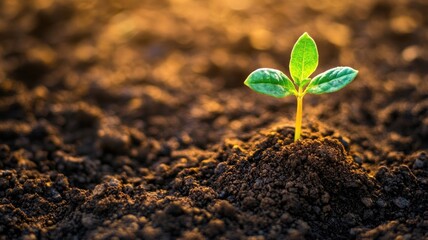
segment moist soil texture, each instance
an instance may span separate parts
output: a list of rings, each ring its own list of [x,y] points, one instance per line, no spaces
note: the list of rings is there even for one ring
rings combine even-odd
[[[371,239],[428,239],[428,2],[424,0],[368,0],[350,1],[308,0],[298,1],[252,0],[232,1],[146,0],[105,1],[41,0],[29,1],[1,0],[0,9],[0,239]],[[320,64],[316,74],[336,66],[350,66],[359,70],[358,78],[340,92],[317,96],[307,95],[304,100],[303,131],[301,141],[293,142],[296,101],[294,97],[278,99],[255,93],[243,85],[246,76],[259,66],[277,68],[288,74],[288,61],[293,44],[303,32],[309,32],[318,44]]]

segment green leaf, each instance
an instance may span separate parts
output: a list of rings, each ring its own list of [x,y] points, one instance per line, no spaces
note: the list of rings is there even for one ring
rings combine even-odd
[[[349,67],[337,67],[326,71],[314,77],[307,87],[305,91],[308,93],[317,94],[329,93],[337,91],[344,87],[352,81],[358,75],[358,71]]]
[[[311,80],[310,78],[307,78],[301,81],[300,82],[300,86],[302,86],[302,87],[308,84]]]
[[[318,53],[316,44],[314,40],[305,32],[297,41],[294,46],[292,50],[290,62],[289,67],[290,73],[297,86],[302,86],[302,81],[310,76],[316,69],[318,65]]]
[[[267,68],[260,68],[251,73],[247,78],[244,83],[246,85],[253,90],[260,93],[279,98],[294,94],[296,93],[295,87],[291,80],[283,73],[279,70]]]

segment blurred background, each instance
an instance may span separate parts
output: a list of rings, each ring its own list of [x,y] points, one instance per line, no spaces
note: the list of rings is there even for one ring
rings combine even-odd
[[[307,118],[312,118],[346,131],[351,134],[367,130],[373,136],[385,137],[384,133],[394,131],[401,137],[411,137],[409,149],[421,149],[428,131],[426,115],[428,59],[428,2],[424,0],[311,0],[289,1],[267,0],[219,0],[213,1],[169,0],[78,0],[34,0],[28,1],[0,0],[0,74],[1,88],[0,121],[14,120],[32,123],[44,119],[68,131],[74,128],[52,116],[64,109],[79,109],[84,112],[99,112],[116,120],[108,120],[109,126],[123,124],[140,130],[148,136],[164,139],[176,138],[183,142],[189,141],[203,148],[231,132],[235,134],[266,126],[281,119],[293,121],[295,100],[291,98],[277,100],[257,94],[244,87],[242,83],[250,72],[259,67],[277,68],[288,74],[289,55],[294,42],[304,32],[308,32],[317,43],[321,60],[316,74],[337,65],[347,65],[360,70],[358,79],[341,92],[325,96],[309,96],[305,105]]]

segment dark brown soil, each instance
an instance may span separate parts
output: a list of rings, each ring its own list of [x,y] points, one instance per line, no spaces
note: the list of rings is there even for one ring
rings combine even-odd
[[[400,1],[379,0],[339,1],[320,0],[288,1],[191,1],[187,0],[63,1],[42,0],[32,1],[2,0],[0,8],[0,239],[340,239],[428,239],[428,16],[428,3],[424,0]],[[358,78],[340,92],[319,96],[306,96],[304,104],[303,138],[293,143],[295,101],[293,97],[277,99],[254,93],[242,84],[247,75],[257,67],[274,67],[286,72],[291,48],[297,38],[307,30],[317,41],[320,54],[320,65],[317,73],[338,65],[347,65],[360,70]]]

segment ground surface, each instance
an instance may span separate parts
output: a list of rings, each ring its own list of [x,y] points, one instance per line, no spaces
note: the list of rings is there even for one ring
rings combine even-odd
[[[0,8],[0,239],[321,239],[428,239],[428,16],[428,4],[425,0],[401,1],[378,0],[342,1],[303,0],[299,1],[190,1],[186,0],[62,1],[43,0],[29,1],[2,0]],[[242,84],[247,75],[257,67],[274,67],[286,72],[292,44],[306,30],[317,40],[320,56],[319,72],[338,65],[347,65],[360,70],[358,78],[339,93],[305,97],[303,140],[293,144],[295,98],[275,99],[254,93]]]

